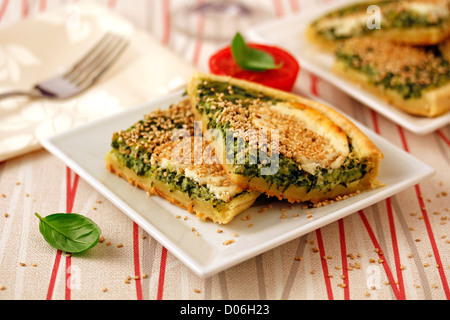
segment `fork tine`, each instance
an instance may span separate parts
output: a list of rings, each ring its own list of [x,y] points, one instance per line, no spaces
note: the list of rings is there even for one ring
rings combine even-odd
[[[110,50],[105,50],[105,54],[99,59],[95,65],[91,65],[91,68],[85,72],[84,77],[78,80],[76,84],[79,86],[85,86],[90,84],[95,81],[107,71],[116,61],[121,55],[128,45],[128,41],[121,39],[117,39],[117,41],[108,48]]]
[[[107,33],[99,40],[95,46],[78,61],[62,76],[65,78],[70,78],[76,73],[80,71],[80,69],[85,68],[87,64],[89,64],[92,60],[92,59],[98,55],[98,51],[102,51],[104,46],[108,43],[113,35],[111,33]]]
[[[80,86],[87,83],[91,83],[107,70],[123,51],[125,47],[126,42],[121,37],[117,36],[112,36],[101,48],[94,56],[90,57],[88,64],[78,68],[79,69],[72,73],[66,78],[73,83],[78,86]]]
[[[72,71],[65,75],[66,79],[74,83],[81,81],[85,77],[85,73],[90,71],[99,61],[101,61],[110,50],[110,44],[117,40],[117,36],[108,33],[98,44],[98,45],[91,50],[85,57],[82,61],[77,64],[72,70]]]
[[[108,58],[104,60],[98,65],[96,69],[92,70],[91,72],[86,79],[90,83],[92,83],[96,81],[115,63],[125,50],[128,46],[128,41],[122,40],[114,47],[114,48]]]

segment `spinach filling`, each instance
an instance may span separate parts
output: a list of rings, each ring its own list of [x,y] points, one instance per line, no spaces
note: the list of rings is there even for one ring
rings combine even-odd
[[[111,145],[114,151],[115,156],[117,157],[121,164],[134,172],[141,177],[151,177],[168,184],[173,192],[177,190],[188,194],[191,199],[198,198],[211,203],[213,207],[220,210],[220,206],[226,203],[223,200],[219,199],[204,186],[178,172],[153,166],[150,161],[152,153],[144,148],[136,148],[136,143],[129,144],[118,134],[114,134]],[[139,122],[125,132],[136,132],[136,128],[141,125],[144,127],[157,126],[157,122],[146,119]],[[173,129],[182,129],[184,125],[180,123],[175,125]],[[137,141],[145,142],[145,139],[140,136]],[[245,191],[240,194],[236,195],[235,198],[239,197],[247,193]],[[164,128],[158,126],[155,130],[164,130]]]
[[[428,27],[439,26],[443,24],[448,21],[448,17],[440,17],[432,19],[426,14],[421,13],[410,10],[410,11],[387,10],[382,21],[381,28],[400,28],[423,27]]]
[[[319,27],[321,22],[327,19],[338,18],[358,14],[366,14],[369,19],[369,15],[367,11],[369,6],[374,4],[381,8],[381,29],[384,30],[396,28],[399,29],[417,27],[430,27],[443,26],[450,18],[447,16],[441,16],[439,17],[431,16],[426,13],[422,13],[409,9],[410,10],[402,8],[402,4],[396,3],[396,1],[381,1],[377,2],[368,2],[352,5],[328,14],[322,18],[317,20],[313,24],[314,27]],[[343,40],[358,36],[364,36],[378,30],[376,29],[369,29],[366,23],[361,23],[361,25],[348,34],[337,32],[336,27],[332,26],[319,29],[318,32],[321,36],[331,40]]]
[[[187,194],[192,199],[198,198],[211,203],[214,208],[216,208],[225,203],[223,200],[216,198],[214,194],[212,194],[206,186],[202,185],[180,173],[167,169],[158,169],[156,172],[156,179],[166,183],[170,186],[171,192],[177,190]],[[238,197],[246,192],[244,192],[235,197]]]
[[[167,130],[164,126],[169,117],[165,115],[158,115],[158,121],[150,115],[146,115],[144,120],[141,120],[124,132],[131,134],[135,141],[128,143],[120,134],[115,133],[113,137],[111,146],[118,151],[117,154],[130,170],[131,169],[139,176],[151,175],[154,171],[150,163],[152,151],[159,145],[155,144],[152,148],[147,148],[143,147],[146,143],[148,138],[143,136],[146,131],[146,128],[152,128],[155,132]],[[174,124],[169,130],[172,131],[183,129],[183,123],[179,122]]]
[[[336,53],[336,58],[352,69],[356,70],[363,73],[368,76],[370,85],[379,86],[385,89],[396,91],[405,99],[417,99],[421,98],[424,92],[438,88],[450,82],[450,63],[445,59],[440,51],[436,46],[423,49],[434,55],[434,63],[429,63],[422,65],[405,66],[401,75],[390,71],[382,74],[377,70],[377,66],[367,62],[359,55],[344,51],[340,47]],[[405,79],[405,74],[411,75]],[[426,82],[420,79],[426,79]]]
[[[269,183],[270,186],[276,185],[280,191],[286,191],[290,186],[303,187],[309,192],[315,190],[319,190],[327,192],[339,185],[347,186],[350,183],[362,179],[369,171],[365,160],[358,160],[347,158],[341,168],[337,169],[318,169],[314,175],[300,169],[298,163],[291,159],[283,155],[279,155],[279,163],[276,169],[278,171],[265,175],[261,174],[261,168],[267,168],[270,172],[270,165],[255,164],[257,160],[252,152],[246,152],[245,157],[245,161],[237,161],[238,139],[235,139],[234,148],[226,148],[228,158],[234,159],[235,163],[235,173],[243,175],[251,180],[255,178],[262,178]],[[271,97],[263,95],[259,92],[251,91],[234,86],[230,86],[226,83],[214,82],[202,83],[198,88],[198,93],[199,101],[196,107],[199,112],[209,117],[208,129],[220,129],[223,137],[226,137],[226,130],[232,129],[230,123],[219,121],[217,119],[223,109],[212,107],[217,105],[218,100],[226,100],[235,103],[240,103],[243,107],[248,109],[249,105],[255,98],[264,103],[273,105],[281,101]],[[349,143],[351,154],[354,151],[351,143]],[[231,92],[220,97],[220,93],[226,93]],[[245,146],[248,147],[247,141]]]
[[[259,92],[249,90],[234,86],[231,86],[226,83],[209,81],[211,82],[200,84],[198,90],[198,95],[199,101],[196,106],[196,108],[200,114],[205,114],[210,118],[207,127],[209,129],[218,129],[222,131],[222,134],[226,135],[226,129],[232,129],[229,123],[222,124],[218,119],[223,108],[217,107],[217,102],[221,100],[229,102],[233,104],[241,104],[246,109],[255,99],[259,99],[260,103],[273,104],[282,101],[263,95]],[[223,97],[220,95],[225,94]]]
[[[292,186],[305,188],[308,193],[314,190],[319,190],[323,192],[329,192],[339,185],[346,187],[351,183],[364,177],[368,172],[366,164],[347,159],[342,167],[338,169],[318,169],[314,175],[299,169],[298,164],[292,160],[281,155],[278,172],[272,175],[262,175],[260,167],[246,163],[236,166],[235,174],[242,174],[251,180],[255,178],[262,178],[269,183],[269,187],[276,186],[278,190],[283,192]]]
[[[144,151],[138,151],[128,146],[124,143],[120,143],[116,137],[112,143],[112,147],[116,152],[115,154],[118,158],[127,168],[132,170],[139,176],[150,176],[156,171],[152,167],[150,163],[150,154]]]
[[[208,202],[215,208],[220,208],[221,205],[226,203],[222,200],[217,198],[214,194],[210,192],[207,186],[202,185],[188,177],[178,172],[167,169],[153,167],[149,164],[144,163],[142,156],[137,158],[130,154],[123,153],[116,148],[117,143],[113,141],[113,147],[115,150],[115,154],[121,163],[133,171],[139,176],[152,177],[162,182],[167,183],[170,187],[171,192],[176,190],[187,194],[192,199],[198,198]],[[233,197],[236,198],[245,194],[245,191]]]

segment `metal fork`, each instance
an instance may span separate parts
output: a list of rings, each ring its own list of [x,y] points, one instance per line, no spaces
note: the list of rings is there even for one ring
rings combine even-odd
[[[41,98],[58,100],[67,99],[81,93],[91,87],[118,59],[125,50],[128,45],[128,41],[117,35],[111,33],[107,33],[84,57],[76,63],[66,72],[53,78],[35,85],[30,91],[16,91],[0,94],[0,100],[16,96],[25,96],[34,99],[41,99]]]

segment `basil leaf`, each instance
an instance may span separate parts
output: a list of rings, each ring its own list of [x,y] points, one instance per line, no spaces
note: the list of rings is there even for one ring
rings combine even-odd
[[[272,55],[264,51],[252,48],[247,45],[244,39],[240,33],[237,33],[233,40],[231,47],[233,57],[236,62],[241,68],[252,71],[261,71],[278,69],[282,67],[284,63],[276,64]]]
[[[55,214],[42,218],[38,213],[34,214],[40,219],[39,229],[45,240],[55,248],[67,253],[82,253],[87,251],[97,245],[101,234],[100,228],[90,219],[78,214]]]

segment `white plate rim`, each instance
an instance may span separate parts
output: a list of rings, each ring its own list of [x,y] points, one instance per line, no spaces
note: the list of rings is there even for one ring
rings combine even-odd
[[[414,174],[408,179],[396,184],[396,187],[386,187],[380,189],[370,196],[349,206],[328,214],[324,218],[309,222],[299,230],[294,230],[255,246],[251,252],[246,251],[237,254],[230,260],[208,265],[199,263],[195,258],[184,252],[163,233],[156,228],[138,212],[118,197],[114,190],[110,190],[95,177],[89,173],[82,163],[75,161],[62,151],[58,141],[75,136],[79,133],[112,120],[119,119],[122,115],[156,107],[180,97],[185,90],[149,101],[137,106],[89,123],[45,139],[40,142],[45,149],[63,162],[97,191],[110,201],[120,210],[152,236],[157,241],[168,250],[196,274],[202,278],[207,278],[265,252],[327,225],[390,197],[434,175],[435,169],[412,156],[376,134],[356,122],[358,126],[371,136],[374,142],[392,148],[402,155],[409,158],[416,165],[420,164],[422,171]],[[112,128],[112,132],[121,128]]]

